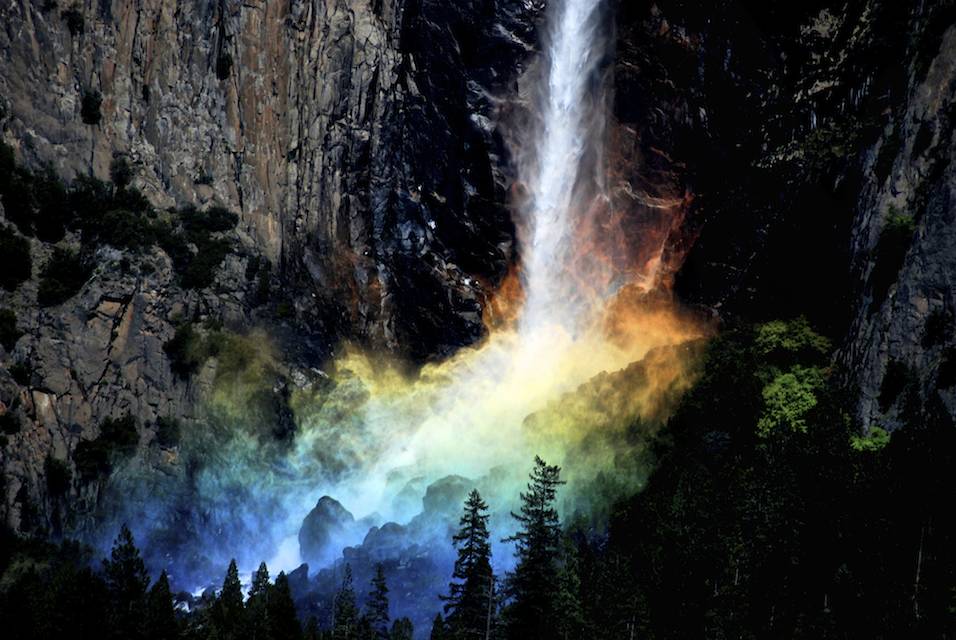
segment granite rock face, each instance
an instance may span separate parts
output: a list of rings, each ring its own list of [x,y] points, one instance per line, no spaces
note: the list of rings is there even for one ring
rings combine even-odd
[[[635,130],[642,175],[657,175],[650,183],[685,187],[692,197],[681,227],[672,237],[671,251],[687,255],[675,278],[679,296],[732,323],[736,317],[756,321],[804,315],[839,346],[836,364],[849,393],[858,400],[851,412],[861,429],[901,427],[900,409],[916,389],[921,406],[941,405],[952,418],[956,413],[953,391],[954,263],[952,172],[954,117],[954,3],[927,3],[857,0],[835,7],[820,3],[761,3],[715,0],[694,5],[663,0],[649,3],[620,3],[615,114]],[[894,250],[882,232],[894,225],[906,225]]]
[[[425,0],[296,1],[289,3],[243,2],[190,3],[138,2],[78,3],[68,8],[33,2],[7,3],[2,9],[0,93],[5,105],[4,136],[29,164],[50,163],[65,177],[89,173],[105,178],[114,155],[126,155],[135,167],[135,183],[156,205],[219,203],[240,212],[242,230],[283,273],[299,316],[314,329],[350,337],[421,359],[442,355],[482,335],[481,307],[489,288],[503,275],[511,255],[513,231],[503,203],[505,150],[493,127],[494,97],[503,94],[534,45],[533,30],[540,3],[482,0],[449,3]],[[82,104],[90,96],[100,96],[99,123],[86,124]]]
[[[239,228],[228,234],[233,247],[211,286],[195,291],[181,288],[165,252],[155,247],[145,258],[107,247],[97,249],[95,270],[78,295],[62,305],[40,309],[36,302],[39,273],[54,247],[31,237],[34,277],[12,292],[0,291],[0,305],[14,311],[22,335],[11,351],[0,349],[0,413],[15,413],[22,426],[0,453],[4,475],[2,512],[14,529],[57,529],[64,505],[95,505],[102,484],[81,482],[75,456],[79,443],[95,441],[104,419],[135,416],[139,442],[131,463],[150,473],[186,474],[177,448],[159,445],[159,418],[190,424],[203,422],[201,405],[218,373],[215,357],[189,378],[178,376],[164,347],[184,320],[247,334],[265,315],[284,352],[272,393],[281,414],[289,380],[314,369],[344,339],[420,361],[444,356],[484,335],[483,305],[512,260],[514,231],[506,202],[511,170],[496,116],[536,44],[535,25],[544,3],[519,0],[309,0],[285,3],[125,1],[65,4],[24,0],[0,6],[0,130],[20,165],[36,170],[49,165],[64,181],[87,175],[108,180],[113,160],[124,159],[132,169],[132,184],[157,208],[223,206],[239,214]],[[252,262],[271,265],[271,310],[264,309],[249,274]],[[52,491],[46,478],[49,458],[64,463],[72,478],[68,488]],[[32,368],[28,381],[14,378],[15,363]]]

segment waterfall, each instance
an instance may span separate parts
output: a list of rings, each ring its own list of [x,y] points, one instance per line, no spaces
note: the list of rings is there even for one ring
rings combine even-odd
[[[608,37],[603,33],[602,0],[562,0],[555,4],[549,20],[545,58],[548,69],[541,74],[538,102],[534,107],[539,121],[533,132],[536,140],[523,142],[532,151],[519,169],[521,180],[528,186],[529,198],[523,212],[525,231],[521,240],[526,298],[519,332],[529,334],[549,324],[558,323],[574,333],[587,319],[587,305],[573,277],[575,270],[572,262],[576,254],[574,231],[579,217],[585,214],[595,194],[595,183],[601,183],[600,166],[605,133],[602,70],[607,58]]]

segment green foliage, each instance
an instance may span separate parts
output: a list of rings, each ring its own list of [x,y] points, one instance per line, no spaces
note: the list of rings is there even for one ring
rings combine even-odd
[[[16,313],[12,310],[3,308],[0,311],[0,344],[6,351],[11,351],[18,340],[23,334],[17,325]]]
[[[882,450],[889,444],[891,436],[887,431],[877,426],[871,426],[869,430],[865,435],[855,434],[851,435],[850,445],[853,450],[860,452],[874,452]]]
[[[204,288],[212,285],[219,267],[232,248],[232,243],[218,235],[234,228],[238,221],[237,215],[222,207],[214,206],[205,211],[190,207],[170,212],[159,218],[145,197],[130,185],[133,173],[125,156],[118,156],[111,163],[110,172],[113,183],[107,183],[90,176],[77,176],[68,190],[50,168],[36,176],[17,167],[12,149],[0,143],[0,190],[6,215],[24,235],[34,235],[45,242],[59,242],[69,228],[81,231],[84,256],[100,244],[137,252],[158,245],[169,255],[182,286],[186,288]],[[0,285],[11,290],[30,277],[31,267],[29,244],[3,225],[0,229]],[[60,277],[50,281],[42,294],[58,301],[40,304],[59,304],[76,292]],[[92,109],[91,102],[93,93],[84,98],[84,108]],[[81,269],[75,273],[89,272]]]
[[[88,125],[99,125],[102,119],[101,107],[102,103],[102,97],[99,91],[92,89],[83,93],[81,101],[80,113],[82,122]]]
[[[78,293],[91,275],[92,270],[78,251],[57,247],[41,271],[37,297],[38,303],[42,306],[54,306],[64,303]]]
[[[0,287],[8,291],[13,291],[22,283],[29,279],[32,273],[32,262],[29,241],[17,235],[13,228],[6,225],[0,224]]]
[[[891,209],[876,246],[873,258],[875,262],[870,278],[870,285],[872,289],[872,309],[876,309],[885,301],[890,289],[897,279],[909,249],[915,229],[915,222],[912,216],[899,213],[896,209]]]
[[[822,370],[816,367],[808,367],[796,366],[788,372],[779,375],[763,389],[764,410],[757,424],[758,433],[765,437],[780,428],[806,433],[808,427],[807,418],[809,413],[818,403],[817,395],[823,389],[825,380]]]
[[[622,504],[614,519],[607,547],[580,544],[579,563],[588,638],[603,640],[619,637],[754,638],[944,637],[953,620],[941,597],[955,584],[956,560],[951,551],[956,532],[948,516],[956,494],[951,472],[956,461],[956,428],[938,399],[907,409],[905,425],[888,438],[875,428],[862,438],[846,411],[852,406],[826,377],[814,394],[817,404],[804,415],[805,430],[780,429],[770,438],[758,437],[769,370],[781,368],[767,364],[756,345],[756,332],[744,327],[727,331],[711,343],[702,380],[686,395],[654,448],[660,462],[641,493]],[[815,362],[795,361],[787,369],[816,367]],[[919,557],[923,557],[919,588],[913,586]]]
[[[806,319],[802,317],[795,320],[789,321],[775,320],[756,327],[755,344],[758,355],[773,363],[782,362],[789,362],[795,359],[815,361],[819,358],[824,358],[829,353],[831,346],[829,340],[813,331]]]
[[[181,223],[181,230],[171,226],[156,230],[159,244],[170,257],[184,287],[189,288],[205,288],[213,283],[217,270],[231,249],[231,242],[211,235],[232,229],[238,220],[236,215],[221,207],[212,207],[207,211],[201,212],[190,206],[176,213]],[[195,252],[190,246],[195,246]]]
[[[51,455],[48,455],[44,464],[47,487],[50,495],[56,497],[64,495],[69,489],[72,483],[72,473],[68,465],[62,460],[55,458]]]

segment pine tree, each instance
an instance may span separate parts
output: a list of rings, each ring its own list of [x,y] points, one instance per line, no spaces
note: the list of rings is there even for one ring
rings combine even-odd
[[[515,555],[517,562],[514,573],[509,576],[508,585],[509,604],[505,611],[506,637],[515,640],[550,640],[557,637],[555,603],[558,587],[558,559],[561,530],[555,504],[557,487],[564,484],[560,479],[560,467],[546,464],[540,457],[536,457],[527,492],[519,494],[522,502],[520,513],[511,515],[520,523],[519,532],[504,541],[516,543]]]
[[[270,632],[269,636],[270,640],[301,640],[302,632],[287,577],[284,572],[279,572],[274,584],[269,590],[267,601],[267,618]]]
[[[406,617],[402,617],[393,622],[389,636],[389,640],[413,640],[414,636],[414,628],[410,619]]]
[[[488,635],[494,612],[494,577],[491,565],[491,549],[489,541],[487,506],[476,489],[466,499],[463,515],[460,520],[460,529],[452,539],[459,553],[454,566],[453,579],[449,586],[449,596],[442,596],[445,601],[446,624],[450,635],[456,639],[481,639]]]
[[[145,565],[135,544],[129,528],[124,524],[113,546],[110,559],[104,561],[104,570],[111,602],[111,618],[109,628],[112,635],[123,640],[132,640],[143,637],[143,625],[146,601],[146,596],[149,580]]]
[[[352,573],[350,565],[346,565],[342,583],[334,602],[334,609],[333,638],[337,640],[356,640],[358,633],[359,614],[354,591]]]
[[[315,616],[311,616],[307,622],[303,635],[304,640],[320,640],[323,636],[322,632],[319,629],[318,621]]]
[[[558,585],[555,600],[557,639],[562,640],[573,640],[583,636],[584,622],[584,612],[581,600],[581,582],[577,552],[571,544],[566,544],[561,565],[558,571]]]
[[[268,569],[263,561],[253,575],[248,599],[246,603],[246,610],[247,626],[250,640],[267,640],[269,636],[269,627],[267,613],[267,607],[269,592],[271,588]]]
[[[372,580],[372,590],[368,593],[367,608],[367,617],[372,630],[372,637],[378,640],[389,640],[389,610],[388,589],[382,564],[378,563],[375,567],[375,574]]]
[[[167,574],[164,570],[159,578],[150,590],[147,599],[146,622],[146,640],[174,640],[178,637],[179,631]]]
[[[241,585],[235,560],[231,560],[220,593],[212,607],[210,619],[217,640],[238,640],[246,635],[245,624],[245,610]]]
[[[430,635],[428,640],[448,640],[449,636],[446,624],[440,613],[434,618]]]

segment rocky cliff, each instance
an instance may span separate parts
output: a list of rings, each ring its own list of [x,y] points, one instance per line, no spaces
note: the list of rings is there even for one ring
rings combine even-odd
[[[940,402],[954,415],[953,288],[952,187],[954,67],[956,9],[951,1],[898,3],[864,0],[838,3],[706,2],[692,7],[681,2],[620,3],[616,112],[636,130],[643,167],[660,169],[671,183],[683,184],[694,199],[673,251],[690,250],[676,278],[681,298],[701,304],[728,321],[805,315],[843,347],[836,358],[861,429],[901,427],[900,411],[908,399],[922,405]]]
[[[177,247],[159,242],[144,250],[125,240],[86,242],[90,230],[71,227],[51,238],[20,218],[15,196],[3,198],[4,234],[29,243],[33,275],[0,294],[12,330],[3,350],[0,408],[8,423],[3,455],[5,519],[16,528],[56,528],[61,500],[97,502],[97,484],[82,483],[84,471],[74,462],[79,443],[99,441],[104,420],[135,417],[140,466],[182,474],[176,449],[160,442],[163,421],[192,424],[204,418],[198,405],[221,374],[222,354],[187,364],[187,376],[167,345],[179,334],[180,360],[222,333],[245,336],[265,318],[282,354],[263,382],[267,421],[282,420],[285,390],[292,379],[306,385],[317,376],[315,367],[344,339],[419,360],[439,357],[482,337],[484,303],[512,260],[514,230],[505,202],[509,173],[506,146],[494,122],[534,45],[534,27],[542,3],[516,1],[344,0],[282,3],[254,2],[14,2],[0,7],[0,123],[3,140],[13,151],[8,168],[14,184],[45,184],[47,171],[67,183],[82,175],[110,181],[119,165],[124,175],[115,193],[143,194],[142,212],[223,207],[238,214],[238,225],[203,244],[185,244],[186,257],[229,245],[208,282],[187,284],[175,268]],[[69,300],[37,306],[38,293],[56,242],[79,252],[89,273]],[[49,465],[66,465],[66,486],[48,486]],[[29,217],[46,215],[36,188],[28,198]]]
[[[128,182],[158,211],[225,207],[238,215],[238,224],[188,248],[192,256],[226,241],[230,248],[201,287],[182,282],[174,245],[155,244],[137,253],[104,241],[89,249],[88,262],[95,265],[76,296],[53,306],[37,306],[38,289],[55,245],[41,234],[7,225],[4,232],[28,242],[34,258],[30,278],[0,293],[0,306],[12,313],[15,338],[1,347],[0,412],[19,425],[4,448],[6,520],[20,528],[29,516],[50,528],[65,497],[96,502],[96,485],[81,484],[74,458],[79,443],[97,441],[106,418],[137,417],[137,455],[144,469],[185,475],[175,446],[165,446],[165,419],[201,423],[199,403],[225,375],[220,361],[249,350],[210,347],[224,332],[247,337],[257,324],[269,324],[280,353],[267,355],[257,409],[281,438],[288,425],[288,389],[321,381],[320,364],[344,338],[425,362],[482,337],[489,296],[516,258],[514,226],[507,205],[513,176],[504,124],[521,122],[521,73],[539,45],[535,27],[546,3],[517,0],[321,0],[287,2],[18,2],[0,7],[0,125],[17,163],[40,177],[46,164],[62,179],[91,175],[106,180],[115,166],[128,166]],[[956,371],[952,173],[956,47],[954,2],[859,0],[801,3],[710,0],[699,2],[615,2],[617,31],[612,158],[617,205],[635,214],[623,240],[639,237],[682,298],[729,322],[803,315],[842,346],[837,360],[861,429],[901,426],[900,410],[907,402],[938,403],[956,414]],[[181,365],[169,343],[202,348],[211,355]],[[48,479],[63,462],[73,474],[66,488]],[[70,229],[60,244],[79,246],[82,233]],[[13,224],[10,201],[3,201],[4,217]]]

